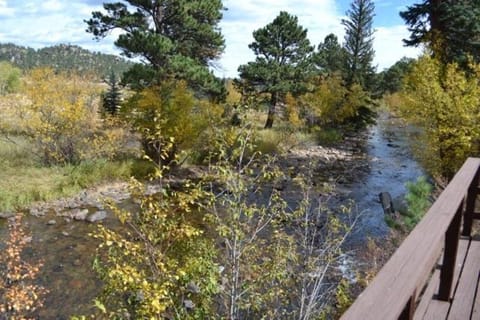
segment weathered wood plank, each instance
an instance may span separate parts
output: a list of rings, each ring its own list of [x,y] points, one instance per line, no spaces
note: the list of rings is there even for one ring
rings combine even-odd
[[[432,301],[431,299],[427,311],[424,315],[423,320],[443,320],[447,319],[448,312],[450,308],[450,302],[442,301],[434,299]]]
[[[474,303],[471,319],[480,319],[480,292],[479,287],[477,284],[477,288],[476,297]],[[478,278],[477,279],[478,282],[480,279]],[[477,276],[480,277],[480,274]]]
[[[397,319],[403,311],[413,292],[424,284],[440,254],[443,237],[463,199],[480,165],[480,159],[469,158],[429,210],[422,220],[406,239],[370,284],[341,318],[345,320],[356,319],[382,320]]]
[[[461,276],[453,299],[448,318],[450,320],[461,320],[470,319],[474,302],[478,281],[478,277],[480,269],[480,241],[472,241],[470,245]]]
[[[438,290],[440,275],[440,270],[436,269],[433,274],[423,294],[420,298],[421,299],[418,305],[416,312],[414,316],[414,320],[420,320],[424,319],[425,315],[429,309],[432,301]],[[447,310],[448,313],[448,307]],[[445,316],[446,319],[446,313]]]
[[[440,270],[435,270],[421,299],[416,312],[414,319],[419,320],[423,319],[425,320],[446,319],[450,306],[450,302],[444,302],[436,299],[436,295],[438,291],[440,279]],[[459,241],[456,265],[453,283],[457,284],[468,249],[469,245],[469,240],[463,239]]]

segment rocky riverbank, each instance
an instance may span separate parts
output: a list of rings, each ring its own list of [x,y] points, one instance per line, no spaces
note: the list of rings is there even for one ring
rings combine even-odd
[[[358,137],[347,137],[339,148],[318,146],[300,147],[289,150],[284,154],[278,157],[279,166],[292,177],[311,172],[316,180],[321,180],[339,183],[350,181],[352,177],[368,173],[368,163],[365,151],[365,135]],[[34,203],[24,211],[35,217],[43,217],[50,213],[67,221],[82,221],[97,222],[106,218],[108,213],[105,207],[106,200],[117,204],[130,198],[129,186],[128,182],[114,182],[104,185],[96,186],[82,191],[75,196],[43,202]],[[192,167],[179,170],[170,180],[173,184],[180,184],[183,179],[197,179],[206,169],[201,167]],[[159,191],[159,184],[149,183],[146,186],[146,193],[151,194]],[[0,212],[0,218],[8,218],[14,215],[14,212]],[[56,220],[51,218],[47,224],[54,225]]]

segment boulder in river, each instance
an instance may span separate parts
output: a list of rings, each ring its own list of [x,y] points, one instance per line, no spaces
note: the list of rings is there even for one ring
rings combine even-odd
[[[395,212],[391,195],[387,192],[383,192],[379,193],[379,199],[382,206],[385,214],[392,215],[395,213]]]
[[[74,209],[70,211],[70,215],[74,220],[83,221],[87,218],[88,213],[88,209]]]
[[[98,211],[89,216],[86,220],[92,223],[97,222],[103,220],[107,217],[107,215],[106,211]]]

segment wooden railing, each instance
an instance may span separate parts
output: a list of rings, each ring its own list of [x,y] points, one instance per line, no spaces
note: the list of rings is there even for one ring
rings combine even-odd
[[[438,300],[450,301],[462,218],[464,222],[462,235],[470,236],[473,218],[478,218],[474,212],[475,198],[478,193],[480,158],[469,158],[464,164],[422,219],[368,286],[341,318],[343,320],[371,320],[412,319],[414,314],[420,292],[427,281],[444,248],[443,261],[441,267]]]

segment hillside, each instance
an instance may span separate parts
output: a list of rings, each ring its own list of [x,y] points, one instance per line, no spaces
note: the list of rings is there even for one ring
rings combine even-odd
[[[62,44],[50,47],[42,48],[38,50],[9,43],[10,44],[0,44],[0,61],[8,61],[23,70],[27,70],[35,67],[48,66],[62,70],[74,70],[80,73],[86,73],[95,74],[102,78],[107,77],[112,69],[118,75],[129,69],[132,63],[118,56],[89,51],[78,46]]]

